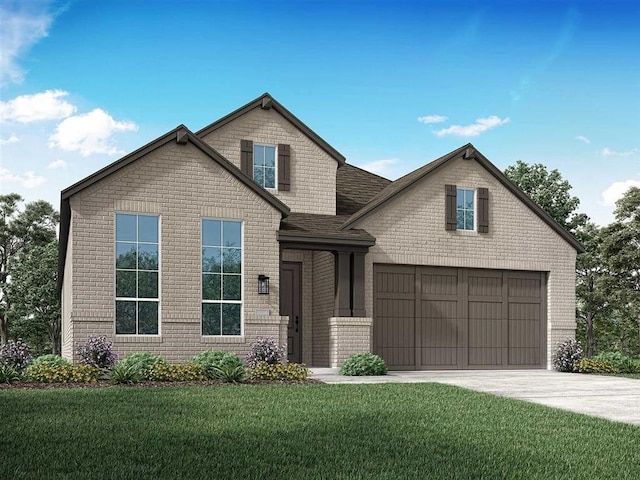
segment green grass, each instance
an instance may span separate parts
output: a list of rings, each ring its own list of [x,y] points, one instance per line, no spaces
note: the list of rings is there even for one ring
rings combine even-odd
[[[254,479],[314,479],[493,478],[590,479],[637,478],[640,467],[640,428],[443,385],[431,384],[387,384],[379,385],[299,385],[143,388],[139,387],[115,387],[95,389],[0,390],[0,479],[92,478],[177,479],[221,478]]]

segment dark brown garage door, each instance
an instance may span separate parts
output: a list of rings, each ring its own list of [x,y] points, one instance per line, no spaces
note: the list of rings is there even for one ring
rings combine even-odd
[[[374,352],[382,356],[391,369],[479,369],[546,368],[546,275],[542,272],[387,265],[375,264],[374,269]]]

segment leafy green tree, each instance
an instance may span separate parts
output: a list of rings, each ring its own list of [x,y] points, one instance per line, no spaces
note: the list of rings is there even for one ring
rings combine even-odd
[[[544,164],[528,164],[518,159],[515,165],[509,166],[504,171],[505,175],[561,225],[573,234],[577,228],[586,224],[588,217],[584,214],[576,212],[580,202],[578,198],[570,194],[571,186],[568,181],[563,178],[559,171],[555,169],[549,172]]]
[[[605,258],[610,268],[609,290],[612,298],[616,303],[623,318],[634,320],[639,346],[640,344],[640,188],[631,187],[616,204],[615,215],[616,221],[604,229],[602,249]]]
[[[0,343],[5,344],[9,337],[9,326],[14,314],[12,308],[13,300],[8,289],[11,273],[12,263],[22,252],[26,252],[29,248],[50,243],[56,238],[56,227],[59,220],[59,215],[50,203],[40,200],[26,204],[23,210],[20,210],[19,205],[23,200],[21,196],[15,193],[0,195]]]
[[[42,325],[47,333],[52,353],[60,355],[61,349],[61,319],[60,302],[57,293],[57,286],[58,242],[55,240],[43,246],[37,245],[20,254],[11,267],[11,282],[8,290],[12,298],[15,317],[19,318],[23,328],[29,334],[26,340],[31,340],[29,344],[40,345],[44,342],[38,334],[42,332]]]

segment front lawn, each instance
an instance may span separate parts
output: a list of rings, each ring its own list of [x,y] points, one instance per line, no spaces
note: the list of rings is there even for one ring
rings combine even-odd
[[[136,387],[36,390],[0,389],[0,479],[94,478],[175,479],[226,478],[248,479],[415,478],[590,478],[637,478],[640,467],[640,428],[438,384],[385,384],[377,385],[282,385],[144,388]]]

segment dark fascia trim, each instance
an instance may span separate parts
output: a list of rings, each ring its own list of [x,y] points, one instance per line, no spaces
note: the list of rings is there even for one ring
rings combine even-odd
[[[252,110],[256,108],[263,108],[263,105],[267,105],[275,110],[308,137],[341,165],[346,162],[345,157],[341,154],[292,113],[276,100],[267,92],[259,97],[216,121],[201,129],[194,134],[201,138],[218,129]]]
[[[328,250],[335,250],[335,248],[326,248],[329,247],[348,247],[351,249],[354,247],[368,248],[375,245],[375,238],[363,239],[339,238],[334,238],[318,236],[304,236],[278,231],[277,234],[277,239],[281,245],[286,244],[312,245],[320,247],[313,249]],[[289,246],[286,248],[294,248]]]
[[[437,170],[450,159],[455,157],[467,148],[471,144],[468,144],[428,164],[432,168],[419,167],[425,168],[424,172],[389,196],[385,198],[383,190],[367,204],[362,208],[349,217],[345,223],[341,227],[342,230],[350,230],[355,222],[367,216],[392,199],[403,193],[421,179],[433,172]],[[407,176],[413,174],[415,170],[389,184],[385,189],[393,185],[393,183],[400,181]],[[380,199],[376,199],[379,195]]]
[[[71,216],[69,198],[151,152],[173,141],[182,144],[191,143],[205,154],[224,168],[250,189],[280,212],[285,218],[290,213],[290,209],[281,201],[258,185],[219,153],[199,138],[183,125],[180,125],[173,130],[131,153],[67,188],[61,192],[61,213],[58,262],[58,294],[60,294],[62,287]]]
[[[339,244],[309,243],[290,241],[280,242],[280,251],[289,249],[318,251],[339,252],[349,252],[366,254],[369,250],[370,247],[366,246],[341,245]]]
[[[438,159],[431,163],[432,168],[425,168],[424,172],[392,195],[378,202],[374,198],[370,203],[354,214],[342,225],[341,229],[346,230],[350,229],[356,221],[370,214],[381,206],[407,189],[426,176],[431,174],[453,159],[458,157],[462,154],[464,158],[473,158],[531,210],[557,233],[579,253],[584,253],[585,249],[575,238],[538,205],[525,193],[511,181],[480,152],[470,143],[469,143]]]

